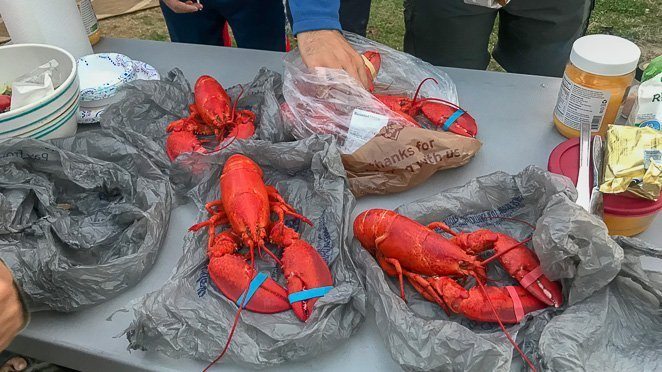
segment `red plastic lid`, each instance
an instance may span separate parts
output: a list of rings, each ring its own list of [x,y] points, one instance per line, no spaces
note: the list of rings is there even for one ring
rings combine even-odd
[[[578,138],[572,138],[561,143],[551,152],[548,163],[548,170],[553,173],[560,174],[568,177],[576,185],[578,175],[579,163],[579,155],[580,147]],[[662,208],[662,197],[655,201],[624,196],[620,194],[604,194],[604,209],[606,213],[625,216],[635,216],[648,215],[656,212]],[[593,172],[590,173],[590,184],[593,184]],[[591,160],[591,167],[593,166]]]

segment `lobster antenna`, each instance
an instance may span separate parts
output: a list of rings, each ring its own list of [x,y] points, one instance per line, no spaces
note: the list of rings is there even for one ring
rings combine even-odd
[[[223,350],[202,372],[206,372],[214,365],[224,356],[228,349],[234,333],[238,324],[239,318],[240,320],[240,315],[243,309],[243,304],[239,308],[236,314],[233,325],[229,334],[228,339]]]
[[[414,105],[416,103],[418,95],[419,95],[421,87],[422,87],[425,82],[430,80],[433,81],[438,85],[438,83],[436,79],[432,77],[428,77],[421,81],[418,86],[412,101],[412,105]]]
[[[480,262],[484,265],[507,253],[512,250],[529,242],[533,239],[530,237],[520,242],[518,242],[510,247],[490,257]]]
[[[236,139],[238,134],[238,130],[237,133],[233,136],[229,143],[228,143],[222,147],[217,150],[217,151],[221,151],[225,149],[231,145]]]
[[[459,109],[460,107],[456,104],[452,102],[440,98],[434,97],[424,97],[426,98],[422,98],[417,102],[431,102],[429,101],[436,102],[440,102],[448,105],[454,108]]]
[[[234,121],[235,117],[235,113],[238,102],[242,95],[243,95],[244,91],[243,85],[239,84],[240,90],[240,92],[235,101],[233,105],[231,116],[231,120]]]
[[[258,243],[258,247],[260,248],[260,251],[264,251],[265,252],[271,257],[272,257],[277,264],[282,267],[283,265],[282,261],[270,250],[266,247],[265,243],[263,241]]]
[[[537,372],[537,370],[533,364],[519,347],[515,341],[512,338],[500,319],[492,302],[483,284],[478,280],[476,280],[484,295],[487,299],[491,309],[494,314],[501,329],[507,338],[523,359],[529,367],[533,372]]]

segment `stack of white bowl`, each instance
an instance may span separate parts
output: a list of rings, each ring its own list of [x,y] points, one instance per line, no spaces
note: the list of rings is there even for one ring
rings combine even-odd
[[[81,93],[80,109],[78,115],[78,123],[83,124],[99,122],[101,116],[109,105],[118,101],[123,97],[122,86],[134,80],[156,80],[160,78],[157,70],[143,62],[135,61],[124,55],[116,53],[101,53],[86,56],[78,59],[78,71],[80,79]]]
[[[49,45],[35,44],[20,44],[0,47],[0,85],[11,84],[15,78],[25,74],[54,59],[58,62],[58,68],[61,81],[52,93],[37,101],[16,109],[0,114],[0,139],[14,137],[34,138],[43,140],[73,136],[77,130],[76,115],[78,111],[80,93],[76,62],[73,56],[63,49]]]

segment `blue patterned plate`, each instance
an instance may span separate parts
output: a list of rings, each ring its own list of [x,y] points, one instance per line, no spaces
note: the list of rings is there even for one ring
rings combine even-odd
[[[144,62],[135,60],[133,61],[136,74],[136,80],[160,80],[160,76],[158,71],[154,67]]]
[[[115,53],[100,53],[81,57],[78,61],[78,72],[80,81],[81,97],[81,101],[96,101],[106,99],[115,95],[119,87],[126,83],[136,79],[136,71],[134,63],[130,58],[124,55]]]

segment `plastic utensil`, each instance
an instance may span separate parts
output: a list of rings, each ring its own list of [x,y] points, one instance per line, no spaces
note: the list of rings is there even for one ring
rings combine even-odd
[[[599,190],[599,186],[602,178],[603,152],[603,146],[602,137],[598,136],[594,136],[593,139],[592,155],[593,159],[593,187],[590,198],[590,207],[589,212],[602,218],[604,210],[603,199],[602,193]]]
[[[590,123],[586,122],[581,124],[580,143],[580,147],[579,168],[577,186],[578,195],[576,203],[588,211],[590,211],[590,192],[591,188],[589,185],[590,159],[591,139],[591,130]]]

